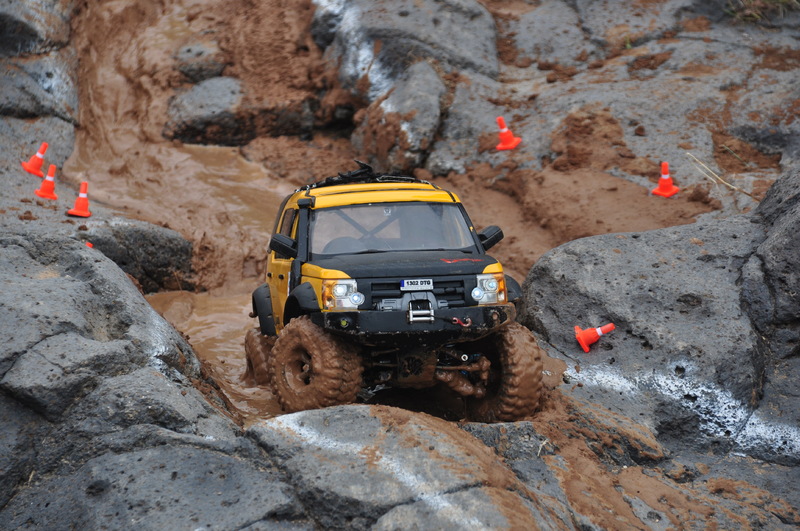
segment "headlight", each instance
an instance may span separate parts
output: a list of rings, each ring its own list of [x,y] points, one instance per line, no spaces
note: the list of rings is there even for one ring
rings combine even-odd
[[[477,275],[477,287],[472,290],[471,294],[473,298],[479,305],[503,303],[507,301],[507,296],[504,273],[493,273],[491,274],[483,274]]]
[[[337,309],[356,309],[365,299],[364,295],[358,292],[356,279],[337,279],[335,280],[323,280],[322,289],[323,309],[328,310]]]

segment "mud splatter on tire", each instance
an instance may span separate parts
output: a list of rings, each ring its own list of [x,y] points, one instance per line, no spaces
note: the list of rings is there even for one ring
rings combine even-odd
[[[277,338],[276,336],[266,336],[262,334],[258,328],[253,328],[247,331],[245,338],[245,349],[247,364],[246,371],[241,380],[253,385],[271,386],[271,382],[269,370],[268,361]]]
[[[277,399],[284,411],[291,412],[352,403],[361,389],[363,367],[356,347],[345,342],[326,332],[312,323],[306,315],[294,319],[287,324],[276,341],[268,361],[270,377]]]
[[[481,422],[516,421],[533,414],[539,405],[542,389],[542,354],[531,332],[521,324],[512,322],[502,330],[482,341],[480,346],[492,364],[486,394],[482,399],[467,398],[467,410],[470,420]]]

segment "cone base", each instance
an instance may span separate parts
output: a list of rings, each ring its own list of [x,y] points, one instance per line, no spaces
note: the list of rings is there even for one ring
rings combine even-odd
[[[518,146],[521,142],[521,137],[513,137],[511,141],[507,142],[502,142],[496,146],[496,150],[509,150],[513,149]]]
[[[25,171],[41,178],[44,178],[44,173],[40,170],[42,169],[36,169],[31,165],[27,162],[21,162],[21,166]]]
[[[585,331],[578,326],[574,327],[576,339],[583,350],[586,354],[590,351],[590,347],[583,338],[581,334]]]
[[[81,217],[89,217],[92,215],[90,211],[86,210],[77,210],[73,209],[68,211],[67,210],[67,215]]]
[[[45,199],[56,200],[58,199],[58,197],[55,193],[51,193],[43,192],[39,190],[35,190],[34,192],[37,196]]]
[[[656,188],[651,191],[652,194],[667,198],[671,197],[678,193],[681,190],[676,186],[673,185],[669,187],[664,187],[663,190],[661,186]]]

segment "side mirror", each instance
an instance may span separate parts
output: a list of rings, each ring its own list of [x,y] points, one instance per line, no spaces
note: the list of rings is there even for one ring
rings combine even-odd
[[[502,231],[498,226],[493,225],[485,228],[481,231],[478,234],[479,239],[485,250],[489,249],[498,243],[503,239],[504,235]]]
[[[270,250],[275,252],[283,257],[292,258],[296,258],[298,252],[296,247],[297,243],[294,239],[282,234],[274,234],[271,239],[269,245]]]

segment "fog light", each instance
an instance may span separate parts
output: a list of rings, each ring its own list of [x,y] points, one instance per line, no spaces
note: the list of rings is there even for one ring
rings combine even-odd
[[[346,317],[342,317],[339,322],[340,328],[344,329],[348,328],[351,324],[351,320],[350,319]]]
[[[335,284],[332,290],[333,295],[337,298],[343,298],[347,295],[348,287],[345,283]]]

